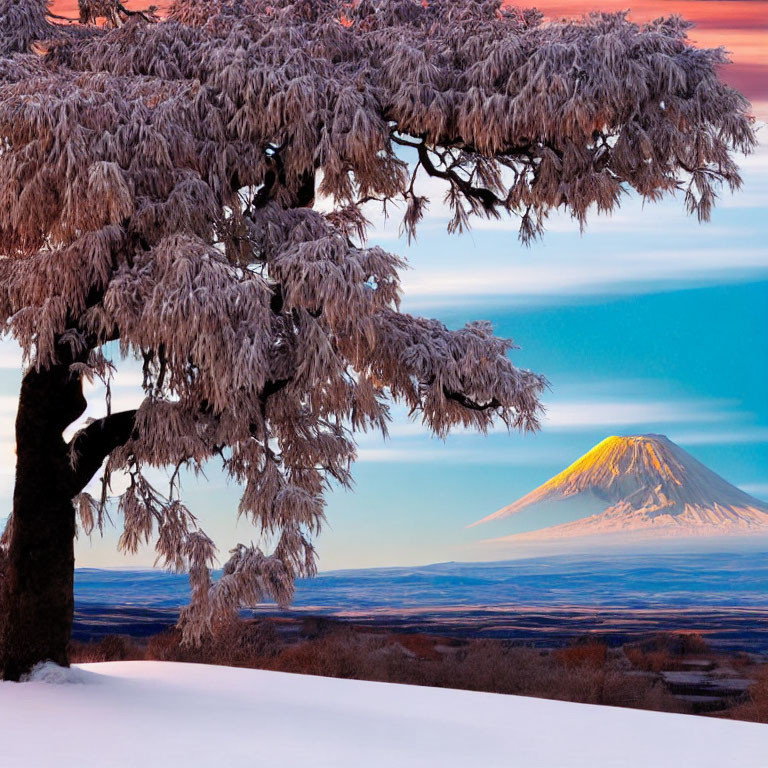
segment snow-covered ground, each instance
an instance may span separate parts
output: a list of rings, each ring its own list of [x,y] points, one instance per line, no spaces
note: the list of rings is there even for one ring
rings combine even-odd
[[[323,678],[222,667],[154,662],[116,662],[81,665],[68,671],[47,665],[29,683],[0,683],[0,767],[5,768],[117,768],[257,766],[360,768],[455,767],[511,768],[679,768],[766,768],[768,764],[768,726],[730,721],[550,701],[520,697]]]

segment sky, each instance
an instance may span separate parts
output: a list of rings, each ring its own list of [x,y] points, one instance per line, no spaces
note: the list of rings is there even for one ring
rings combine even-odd
[[[513,518],[467,530],[467,525],[510,503],[556,474],[608,435],[656,432],[667,435],[723,477],[759,498],[768,500],[768,278],[768,138],[761,128],[761,147],[741,162],[745,187],[734,195],[724,193],[710,223],[702,225],[686,215],[680,198],[645,206],[631,197],[612,217],[593,218],[583,235],[568,218],[553,216],[543,241],[525,249],[518,242],[515,221],[476,222],[468,235],[447,235],[447,213],[435,202],[411,246],[397,236],[397,224],[385,223],[372,211],[376,226],[370,241],[407,257],[410,267],[404,275],[405,311],[439,318],[452,328],[474,319],[491,319],[499,335],[513,338],[520,348],[512,353],[513,363],[545,374],[551,385],[544,398],[548,410],[541,432],[532,436],[498,430],[485,437],[465,431],[437,441],[396,406],[389,440],[362,435],[353,491],[336,490],[328,496],[327,525],[317,542],[321,569],[419,564],[439,561],[496,559],[519,555],[510,544],[503,551],[484,540],[566,521],[531,509]],[[759,122],[768,119],[768,55],[768,1],[640,2],[631,6],[638,21],[675,11],[698,23],[690,37],[703,46],[725,45],[735,61],[723,74],[750,98]],[[234,522],[239,493],[212,467],[206,480],[186,479],[186,501],[224,554],[237,542],[258,541],[258,533],[244,521]],[[13,426],[20,375],[18,352],[11,342],[0,342],[0,518],[10,509],[14,465]],[[75,546],[78,566],[152,565],[155,556],[150,548],[129,559],[115,552],[118,531],[108,531],[104,538],[81,538]],[[138,404],[140,376],[128,367],[118,376],[113,391],[113,410]],[[579,14],[591,4],[565,1],[538,6],[551,16]],[[91,388],[89,415],[101,416],[103,392]],[[607,11],[625,8],[627,1],[604,0],[598,5]],[[71,3],[63,2],[55,10],[65,13]]]

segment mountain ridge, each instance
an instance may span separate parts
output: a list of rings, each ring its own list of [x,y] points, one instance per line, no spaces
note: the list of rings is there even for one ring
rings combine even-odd
[[[716,536],[726,534],[747,534],[757,531],[768,533],[768,505],[729,483],[663,435],[647,434],[608,437],[551,479],[513,503],[474,523],[470,527],[494,520],[504,519],[534,505],[580,499],[595,511],[575,521],[504,537],[504,541],[579,537],[615,533],[629,533],[653,536],[664,534],[687,536]]]

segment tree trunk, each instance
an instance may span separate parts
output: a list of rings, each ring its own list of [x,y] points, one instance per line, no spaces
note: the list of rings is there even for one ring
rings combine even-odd
[[[29,371],[23,379],[16,422],[17,466],[9,542],[4,567],[5,574],[2,601],[3,620],[0,629],[0,675],[7,680],[17,680],[39,662],[49,660],[61,665],[67,665],[66,651],[72,627],[74,604],[73,593],[75,514],[72,498],[78,491],[73,485],[68,448],[62,436],[63,430],[84,412],[86,405],[80,380],[70,375],[68,360],[47,370]]]

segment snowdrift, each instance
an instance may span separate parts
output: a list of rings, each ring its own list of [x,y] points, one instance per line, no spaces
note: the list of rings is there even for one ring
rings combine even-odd
[[[763,768],[768,764],[768,726],[747,723],[550,701],[512,696],[302,676],[255,670],[159,662],[114,662],[81,665],[69,671],[46,665],[27,683],[0,683],[0,764],[5,768],[135,768],[167,767],[212,768],[220,765],[357,768],[462,767],[480,765],[486,768],[677,768],[681,766]]]

